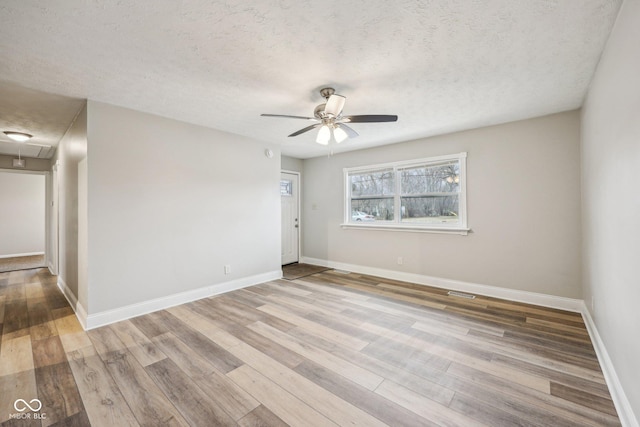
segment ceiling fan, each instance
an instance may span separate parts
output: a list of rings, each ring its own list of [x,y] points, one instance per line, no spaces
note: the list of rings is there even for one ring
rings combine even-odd
[[[320,128],[316,138],[316,142],[323,145],[328,145],[332,135],[337,144],[348,138],[355,138],[359,134],[346,123],[364,123],[387,122],[394,122],[398,120],[398,115],[353,115],[345,116],[341,114],[346,100],[344,96],[336,94],[333,88],[327,87],[320,90],[321,96],[325,98],[326,102],[317,106],[314,111],[314,117],[273,114],[262,114],[260,116],[302,119],[317,122],[287,136],[294,137],[313,129]]]

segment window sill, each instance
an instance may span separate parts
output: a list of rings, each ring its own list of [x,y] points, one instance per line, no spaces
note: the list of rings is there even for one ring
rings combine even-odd
[[[342,229],[358,229],[362,230],[364,229],[380,231],[392,231],[409,232],[428,233],[447,234],[468,235],[470,228],[454,227],[433,227],[398,224],[364,224],[344,223],[340,225]]]

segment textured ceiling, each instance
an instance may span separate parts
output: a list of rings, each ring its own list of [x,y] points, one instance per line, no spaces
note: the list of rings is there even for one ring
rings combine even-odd
[[[50,158],[54,154],[55,148],[80,109],[84,104],[84,100],[46,93],[39,91],[0,81],[0,154],[30,157]],[[16,143],[4,135],[3,131],[16,131],[32,134],[33,138],[29,140],[27,144]]]
[[[317,89],[329,84],[347,98],[344,114],[398,114],[397,123],[353,124],[361,136],[338,145],[334,151],[362,148],[559,112],[580,107],[622,0],[436,0],[354,1],[262,0],[258,1],[88,0],[1,0],[0,5],[0,80],[73,98],[87,98],[170,117],[283,145],[284,154],[303,158],[326,154],[326,149],[314,143],[315,131],[290,139],[286,135],[309,124],[303,121],[260,117],[260,113],[312,115],[314,107],[322,101]]]

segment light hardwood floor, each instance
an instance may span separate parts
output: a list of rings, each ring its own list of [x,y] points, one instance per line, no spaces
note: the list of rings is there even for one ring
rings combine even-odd
[[[57,279],[42,269],[0,274],[0,422],[2,426],[135,426],[140,425],[339,426],[611,426],[620,425],[582,319],[578,314],[481,297],[471,300],[448,296],[444,290],[360,275],[325,271],[293,281],[280,280],[167,309],[87,332],[83,331],[55,283]],[[41,419],[14,419],[16,398],[29,402],[36,398],[42,402]]]

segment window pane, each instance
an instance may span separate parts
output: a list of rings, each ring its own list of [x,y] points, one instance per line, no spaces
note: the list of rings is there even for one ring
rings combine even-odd
[[[458,195],[445,196],[437,195],[438,196],[401,197],[401,222],[406,223],[431,223],[435,224],[458,223],[459,207],[459,202]]]
[[[360,222],[385,221],[390,221],[394,220],[394,198],[367,198],[365,199],[355,199],[351,201],[351,221]]]
[[[281,195],[286,196],[291,196],[292,194],[292,181],[290,180],[281,180],[280,183],[280,187]]]
[[[394,171],[392,169],[355,173],[349,175],[351,191],[351,197],[393,195],[395,191]]]
[[[460,170],[459,161],[444,164],[419,166],[401,170],[401,188],[403,196],[407,194],[411,195],[435,193],[455,193],[459,192],[459,180]]]

